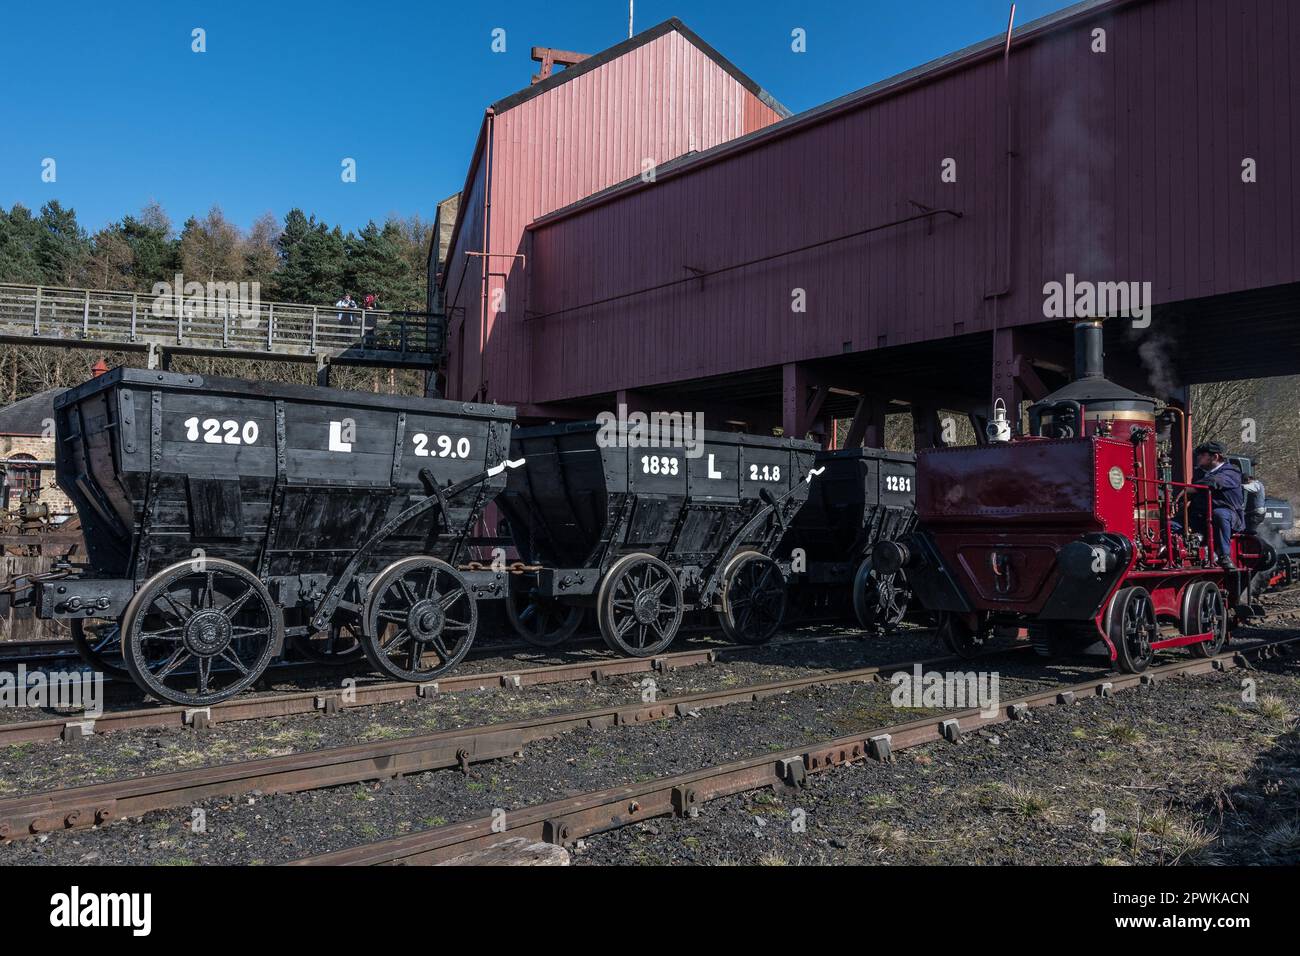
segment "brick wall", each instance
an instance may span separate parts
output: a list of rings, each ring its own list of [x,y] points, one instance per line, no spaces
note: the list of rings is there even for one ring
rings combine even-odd
[[[47,439],[37,436],[18,436],[0,435],[0,458],[11,458],[21,455],[29,455],[38,461],[52,461],[55,454],[55,443],[53,439]],[[50,468],[41,470],[40,483],[40,500],[49,507],[52,515],[71,515],[75,513],[72,503],[56,484],[54,469]],[[11,502],[11,508],[17,505],[16,500]]]

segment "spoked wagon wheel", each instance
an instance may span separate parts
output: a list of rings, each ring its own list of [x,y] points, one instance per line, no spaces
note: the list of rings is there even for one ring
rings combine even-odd
[[[1117,652],[1117,663],[1120,670],[1130,673],[1140,673],[1148,668],[1155,656],[1151,644],[1158,639],[1158,625],[1150,593],[1143,587],[1130,587],[1118,591],[1112,600],[1107,617],[1108,635]]]
[[[370,586],[363,635],[364,652],[376,670],[396,679],[417,682],[429,682],[444,674],[460,662],[472,645],[477,625],[476,602],[464,578],[447,563],[431,557],[414,556],[394,562],[373,580]]]
[[[309,636],[296,636],[291,639],[296,650],[309,660],[317,663],[329,665],[345,665],[361,659],[364,655],[364,649],[360,626],[351,622],[332,623],[328,630],[315,633]]]
[[[506,598],[505,609],[511,626],[523,641],[540,648],[553,648],[567,641],[577,630],[582,622],[584,609],[578,606],[566,605],[553,598],[536,593],[535,588],[510,593]]]
[[[1221,652],[1228,641],[1228,611],[1223,592],[1213,581],[1195,582],[1188,588],[1183,601],[1182,631],[1185,635],[1212,632],[1216,637],[1208,641],[1190,645],[1191,654],[1202,657],[1210,657]]]
[[[670,645],[680,626],[684,612],[681,588],[675,574],[667,564],[649,554],[635,553],[619,559],[604,577],[598,595],[597,608],[598,622],[603,638],[612,650],[635,657],[648,657],[660,653]]]
[[[962,615],[947,611],[939,613],[938,634],[945,644],[956,656],[967,659],[977,656],[986,646],[989,631],[984,625],[974,629]]]
[[[879,573],[874,569],[870,558],[865,558],[859,566],[852,586],[853,609],[859,624],[865,630],[888,630],[900,624],[906,614],[912,594],[901,571],[891,574]]]
[[[773,636],[783,621],[787,599],[784,576],[779,565],[769,557],[753,550],[737,553],[728,564],[722,576],[722,609],[718,611],[719,623],[727,637],[736,642],[753,645],[765,643]]]
[[[90,623],[81,619],[73,619],[70,624],[70,636],[74,646],[83,660],[95,670],[102,672],[107,676],[119,679],[129,679],[130,675],[123,660],[121,648],[121,628],[119,622],[103,620]]]
[[[221,559],[185,560],[167,568],[152,577],[130,602],[122,619],[124,660],[133,680],[143,689],[171,703],[201,707],[224,700],[251,686],[263,673],[281,643],[282,616],[259,578],[240,565]]]

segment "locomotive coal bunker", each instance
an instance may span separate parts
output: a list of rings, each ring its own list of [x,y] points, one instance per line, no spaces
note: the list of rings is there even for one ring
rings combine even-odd
[[[966,657],[979,652],[996,626],[1027,627],[1039,653],[1101,652],[1127,672],[1144,671],[1159,649],[1185,646],[1202,657],[1220,652],[1249,599],[1249,577],[1269,560],[1267,547],[1253,534],[1233,535],[1230,571],[1215,565],[1208,489],[1190,484],[1190,423],[1182,410],[1117,385],[1104,377],[1101,320],[1075,323],[1075,380],[1029,408],[1030,434],[973,447],[927,449],[917,455],[917,531],[894,542],[882,542],[874,552],[878,569],[904,569],[920,603],[939,615],[941,635],[950,648]],[[1205,516],[1194,527],[1189,515],[1198,496]]]

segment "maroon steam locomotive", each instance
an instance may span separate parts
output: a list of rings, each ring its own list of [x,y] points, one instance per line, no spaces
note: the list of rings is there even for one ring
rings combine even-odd
[[[1161,649],[1185,646],[1202,657],[1220,652],[1248,601],[1250,575],[1268,562],[1267,547],[1251,533],[1232,536],[1232,570],[1216,564],[1208,489],[1191,484],[1190,424],[1184,411],[1122,387],[1104,378],[1101,320],[1075,323],[1075,381],[1029,407],[1029,433],[977,446],[921,450],[917,464],[917,531],[894,542],[882,542],[875,553],[877,567],[904,569],[918,599],[939,617],[940,634],[952,651],[968,657],[982,649],[995,627],[1027,628],[1037,650],[1045,655],[1085,651],[1106,654],[1122,671],[1141,672]]]

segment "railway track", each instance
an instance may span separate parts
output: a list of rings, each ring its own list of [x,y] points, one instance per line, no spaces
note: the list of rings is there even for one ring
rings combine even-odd
[[[22,664],[31,668],[44,663],[71,661],[78,668],[90,667],[82,658],[71,641],[51,640],[47,641],[26,641],[0,642],[0,667],[15,667]],[[341,665],[323,664],[314,661],[298,659],[283,659],[275,662],[268,670],[268,676],[288,671],[306,671],[326,673],[346,672],[350,669],[365,669],[369,666],[362,658],[353,663]],[[521,640],[481,645],[472,649],[465,660],[530,651],[540,653],[544,651]],[[603,645],[602,638],[596,637],[576,637],[557,650],[593,645]],[[105,674],[105,682],[135,689],[136,685],[129,680],[115,679],[111,674]]]
[[[8,641],[0,642],[0,666],[32,665],[48,661],[76,660],[79,664],[82,660],[70,640],[32,640],[30,641]]]
[[[991,715],[972,708],[864,730],[776,753],[767,753],[645,783],[608,788],[471,821],[452,824],[294,861],[287,865],[378,865],[446,863],[515,839],[564,845],[583,837],[657,817],[691,815],[705,802],[732,794],[766,788],[803,786],[808,775],[867,758],[886,760],[896,751],[943,740],[955,741],[964,733],[1023,717],[1034,709],[1071,704],[1087,696],[1105,696],[1172,678],[1249,666],[1250,660],[1295,655],[1300,651],[1300,637],[1288,637],[1225,653],[1212,658],[1193,658],[1155,667],[1142,674],[1110,674],[1068,686],[1022,695],[1004,703]]]
[[[92,826],[213,797],[238,795],[256,790],[264,793],[305,791],[452,767],[468,768],[470,764],[513,756],[530,743],[582,728],[599,729],[677,718],[709,708],[754,701],[819,686],[880,680],[882,675],[918,665],[928,667],[965,663],[954,657],[941,657],[828,673],[801,678],[715,690],[657,701],[621,704],[506,723],[499,723],[120,780],[0,800],[0,838],[14,839],[37,834]],[[989,653],[994,656],[1028,649],[1019,646]],[[631,665],[648,661],[621,659],[614,663]]]
[[[553,665],[534,666],[494,672],[455,674],[427,685],[399,681],[233,699],[206,707],[158,706],[105,713],[94,719],[74,715],[0,725],[0,746],[36,741],[73,741],[89,735],[149,728],[190,728],[201,730],[227,723],[321,712],[328,714],[342,710],[432,697],[439,694],[583,682],[596,682],[616,676],[665,671],[725,661],[754,653],[754,647],[732,645],[670,652],[651,658],[627,658],[589,659]],[[763,645],[768,648],[858,639],[852,635],[832,635],[788,639]]]

